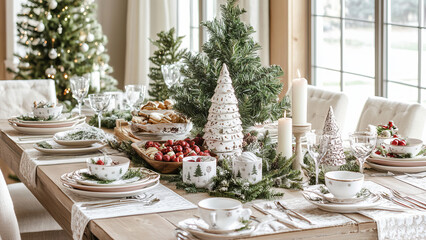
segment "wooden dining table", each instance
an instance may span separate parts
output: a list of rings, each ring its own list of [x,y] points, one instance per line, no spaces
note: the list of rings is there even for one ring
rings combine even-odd
[[[197,214],[197,209],[186,210],[111,218],[91,220],[85,230],[83,239],[176,239],[175,232],[178,222],[191,217]],[[47,165],[37,166],[37,183],[35,188],[24,182],[24,183],[39,201],[70,236],[72,236],[71,227],[71,210],[74,203],[62,190],[60,176],[65,173],[86,167],[84,163],[75,163],[71,164]],[[338,226],[304,230],[298,229],[286,232],[253,237],[250,239],[369,239],[377,239],[377,232],[376,223],[371,219],[359,214],[343,214],[357,223]],[[0,120],[0,159],[5,162],[15,172],[19,178],[23,179],[19,171],[20,160],[24,150],[33,148],[33,144],[18,144],[9,136],[22,136],[11,127],[6,120]],[[403,182],[391,177],[371,177],[367,174],[366,179],[415,197],[421,200],[426,200],[426,191]],[[200,193],[190,194],[176,188],[173,184],[166,181],[161,181],[162,184],[196,205],[201,200],[209,197],[207,193]],[[277,189],[275,190],[284,193],[283,200],[301,197],[301,192],[297,190]],[[263,214],[251,207],[252,203],[246,203],[245,206],[251,208],[254,216],[263,216]]]

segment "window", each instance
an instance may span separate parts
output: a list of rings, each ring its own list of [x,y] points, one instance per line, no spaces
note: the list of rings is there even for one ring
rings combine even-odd
[[[426,46],[425,31],[426,19],[424,15],[426,0],[312,0],[311,18],[312,22],[312,69],[313,83],[321,87],[332,90],[339,90],[348,94],[351,99],[361,100],[374,95],[386,97],[397,100],[416,102],[426,104],[426,73],[421,69],[426,69],[426,63],[424,59]],[[376,16],[376,13],[384,13]],[[384,54],[376,54],[381,51]],[[358,105],[364,102],[359,101]]]
[[[204,29],[201,28],[200,23],[204,21],[212,20],[216,15],[217,11],[217,0],[177,0],[177,32],[178,36],[185,36],[182,43],[182,48],[186,48],[192,51],[199,52],[201,47],[202,43],[206,41],[208,37]]]

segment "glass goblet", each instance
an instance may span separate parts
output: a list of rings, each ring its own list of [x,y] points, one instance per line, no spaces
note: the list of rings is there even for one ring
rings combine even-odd
[[[89,99],[91,107],[96,113],[98,117],[98,127],[101,128],[102,113],[108,108],[110,102],[111,96],[110,94],[89,94]]]
[[[315,133],[310,133],[306,135],[307,141],[307,149],[308,153],[314,161],[315,167],[315,182],[316,186],[318,184],[319,166],[319,165],[322,161],[328,151],[328,147],[331,139],[331,135],[315,135]]]
[[[132,112],[135,108],[134,105],[138,102],[143,102],[145,98],[146,92],[146,87],[142,85],[126,85],[125,88],[125,93],[126,99],[130,107]]]
[[[76,99],[78,103],[79,114],[81,117],[81,110],[83,99],[87,96],[89,89],[90,83],[90,79],[86,77],[80,76],[74,76],[70,78],[70,87],[72,92],[72,96]]]
[[[178,62],[177,62],[173,64],[162,65],[161,68],[161,69],[163,76],[164,81],[166,85],[169,89],[173,86],[180,83],[181,78],[181,74],[180,70],[182,66],[182,63]]]
[[[363,173],[363,166],[367,158],[375,148],[377,137],[378,136],[374,133],[370,132],[355,132],[351,134],[350,134],[349,138],[351,149],[353,153],[359,164],[360,172]]]

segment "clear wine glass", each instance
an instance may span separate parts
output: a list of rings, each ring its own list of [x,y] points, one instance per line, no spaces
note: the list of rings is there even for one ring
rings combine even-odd
[[[83,99],[87,96],[89,89],[90,83],[90,79],[86,77],[80,76],[74,76],[70,78],[70,85],[72,93],[73,98],[77,99],[78,104],[79,114],[81,117],[81,111]]]
[[[146,91],[146,87],[142,85],[126,85],[125,88],[125,93],[127,101],[130,106],[132,112],[135,108],[134,105],[138,102],[143,102],[145,98]]]
[[[350,134],[349,138],[351,149],[359,164],[360,172],[363,173],[363,166],[367,158],[375,148],[377,138],[377,134],[370,132],[355,132],[351,134]]]
[[[96,113],[98,116],[98,127],[101,128],[102,113],[108,108],[110,102],[111,96],[110,94],[89,94],[89,99],[91,107]]]
[[[180,83],[182,77],[181,74],[180,70],[182,66],[182,63],[180,62],[176,62],[176,63],[164,65],[161,66],[161,69],[163,76],[164,81],[167,87],[170,88],[175,85]]]
[[[306,135],[307,141],[307,147],[308,153],[314,161],[315,165],[315,182],[316,186],[318,184],[319,166],[329,149],[328,147],[331,139],[331,135],[317,135],[313,132],[310,133]]]

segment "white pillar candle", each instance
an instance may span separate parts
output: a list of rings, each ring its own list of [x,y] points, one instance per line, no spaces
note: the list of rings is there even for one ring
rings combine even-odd
[[[292,80],[292,112],[293,124],[298,125],[302,125],[307,123],[307,80],[304,78],[297,78]]]
[[[284,113],[284,117],[279,119],[278,122],[278,146],[277,150],[279,154],[280,152],[284,157],[289,158],[293,155],[292,148],[292,119],[286,117],[286,113]]]

